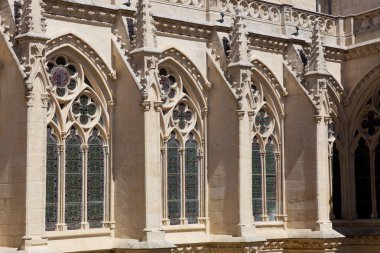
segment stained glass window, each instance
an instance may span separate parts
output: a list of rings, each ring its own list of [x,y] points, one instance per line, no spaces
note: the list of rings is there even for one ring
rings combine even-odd
[[[335,219],[341,219],[341,184],[340,167],[339,152],[337,148],[335,143],[333,144],[332,161],[332,171],[333,179],[332,177],[333,189],[332,195],[333,201],[333,213],[335,217]]]
[[[356,206],[357,218],[362,219],[367,219],[371,218],[372,207],[371,202],[371,187],[370,160],[369,149],[364,139],[362,137],[359,142],[358,146],[355,152],[355,177],[356,199]]]
[[[190,139],[186,142],[185,161],[185,192],[186,200],[185,204],[186,216],[189,224],[198,223],[199,209],[199,196],[198,198],[199,190],[199,171],[197,150],[198,150],[197,144],[192,135],[190,135]]]
[[[87,218],[90,228],[98,228],[102,227],[103,218],[104,196],[104,158],[103,143],[102,139],[98,135],[98,131],[94,128],[93,134],[89,140],[88,145],[87,179]]]
[[[52,130],[49,126],[47,129],[47,139],[46,162],[46,212],[45,217],[46,231],[54,231],[57,220],[58,196],[58,161],[57,144],[57,140],[55,136],[51,132]]]
[[[276,212],[276,164],[275,145],[273,144],[271,139],[269,139],[269,141],[266,145],[265,149],[266,151],[265,160],[266,168],[265,166],[266,172],[266,195],[267,213],[271,221],[275,220]]]
[[[376,192],[377,212],[378,219],[379,217],[380,219],[380,139],[379,137],[379,142],[375,150],[375,172],[376,178],[375,176]]]
[[[67,229],[71,230],[76,229],[80,229],[82,218],[82,162],[81,141],[80,137],[75,133],[75,129],[73,127],[70,131],[70,135],[66,139],[66,155],[65,178],[65,222],[67,225]]]
[[[168,175],[167,183],[168,193],[167,191],[168,207],[168,216],[171,225],[180,224],[181,212],[181,174],[180,165],[179,144],[177,140],[174,133],[172,133],[171,137],[168,141],[167,146],[167,177]]]
[[[255,137],[253,141],[252,146],[252,193],[253,211],[254,221],[261,221],[262,219],[262,170],[261,166],[260,145]]]

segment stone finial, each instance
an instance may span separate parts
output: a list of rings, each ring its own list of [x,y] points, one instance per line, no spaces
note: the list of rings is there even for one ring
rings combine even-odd
[[[238,5],[234,7],[235,11],[235,14],[233,18],[234,22],[230,36],[230,59],[231,63],[245,62],[245,63],[249,62],[248,55],[248,43],[246,27],[244,20],[244,11],[242,6]]]
[[[323,43],[324,38],[321,33],[319,20],[316,20],[314,24],[313,34],[312,35],[311,39],[312,39],[310,55],[308,66],[308,72],[314,72],[322,74],[328,74],[327,70],[325,57],[324,52],[324,41]]]
[[[23,0],[21,3],[21,13],[18,22],[18,30],[19,34],[32,33],[46,33],[46,18],[42,14],[44,11],[44,7],[45,5],[42,0]]]
[[[157,44],[156,37],[156,33],[155,22],[152,15],[151,10],[151,5],[150,0],[138,0],[137,6],[136,19],[136,26],[135,30],[136,38],[136,48],[156,48]]]

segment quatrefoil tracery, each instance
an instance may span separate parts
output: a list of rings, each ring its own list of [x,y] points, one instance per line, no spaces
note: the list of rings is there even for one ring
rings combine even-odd
[[[255,124],[256,128],[260,134],[265,135],[263,134],[268,134],[269,131],[272,125],[272,119],[265,110],[260,110],[257,114],[255,118]]]
[[[77,98],[77,100],[73,103],[72,108],[72,112],[77,122],[85,126],[86,126],[92,122],[96,117],[97,111],[98,111],[97,107],[90,97],[86,95],[82,95]]]
[[[174,123],[178,126],[180,130],[184,130],[192,123],[193,115],[192,111],[190,109],[185,103],[181,102],[174,108],[172,116]]]

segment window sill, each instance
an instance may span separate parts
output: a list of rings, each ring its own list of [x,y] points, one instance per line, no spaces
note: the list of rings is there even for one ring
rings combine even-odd
[[[266,221],[262,222],[254,222],[254,224],[256,227],[257,228],[284,228],[285,226],[284,227],[284,222],[282,221]]]
[[[206,226],[203,224],[189,224],[185,225],[177,225],[163,226],[163,230],[168,233],[175,232],[189,232],[200,231],[204,231],[206,230]]]
[[[94,237],[98,237],[111,236],[112,232],[110,229],[106,228],[98,228],[98,229],[78,230],[55,231],[52,231],[46,232],[46,237],[50,240],[68,239],[77,238]]]

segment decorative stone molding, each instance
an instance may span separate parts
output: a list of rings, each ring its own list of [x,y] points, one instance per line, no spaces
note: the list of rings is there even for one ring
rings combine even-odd
[[[324,252],[328,250],[328,252],[335,251],[337,250],[337,247],[341,245],[341,239],[289,239],[285,241],[284,245],[284,249],[291,250],[320,250]]]
[[[189,7],[204,8],[206,4],[205,5],[206,0],[159,0],[160,2],[164,2],[174,4],[183,5]]]
[[[223,9],[226,13],[234,13],[234,6],[239,5],[243,6],[244,14],[248,19],[254,19],[267,21],[275,23],[281,23],[281,14],[280,5],[277,5],[266,2],[256,1],[229,0],[221,0],[219,5],[221,5]]]
[[[222,9],[227,13],[233,13],[233,8],[237,5],[241,5],[244,9],[244,13],[248,19],[252,19],[257,20],[279,24],[284,20],[286,25],[298,26],[300,29],[309,30],[313,30],[313,24],[316,19],[320,20],[322,24],[322,32],[331,35],[335,35],[336,31],[336,18],[318,13],[310,12],[303,10],[294,8],[290,6],[282,6],[278,4],[274,4],[261,1],[228,0],[218,0],[217,6]]]
[[[208,90],[212,88],[212,84],[207,80],[204,77],[192,61],[187,58],[183,53],[178,50],[174,48],[170,48],[168,49],[163,51],[161,55],[158,58],[160,62],[161,62],[168,58],[171,58],[178,62],[193,78],[197,83],[199,87],[201,87],[206,90]]]
[[[360,14],[354,17],[354,28],[356,33],[358,34],[370,32],[376,30],[380,28],[380,8],[374,10]]]
[[[371,245],[375,245],[380,246],[380,236],[376,235],[370,235],[366,236],[351,236],[343,239],[343,244],[346,245],[364,245],[366,246]]]
[[[172,20],[161,18],[156,18],[156,27],[158,32],[166,34],[174,34],[194,38],[208,40],[210,39],[212,32],[212,27],[210,26],[192,23],[174,20]]]
[[[253,68],[258,70],[267,80],[273,87],[277,92],[278,92],[279,96],[284,96],[288,95],[288,93],[285,87],[284,87],[280,84],[275,76],[271,70],[264,64],[258,60],[254,60],[252,63],[253,64]]]
[[[47,52],[50,53],[57,49],[62,47],[66,45],[70,45],[77,49],[89,58],[94,65],[98,68],[98,70],[106,76],[112,79],[116,79],[116,71],[112,69],[108,65],[97,53],[91,46],[80,38],[75,35],[71,33],[70,34],[66,34],[53,39],[47,42]]]
[[[256,49],[265,50],[272,52],[284,54],[282,53],[285,53],[289,43],[288,41],[284,39],[254,34],[249,34],[249,46]]]
[[[47,14],[69,18],[80,19],[78,20],[95,21],[110,24],[114,24],[116,17],[116,12],[113,10],[85,4],[80,4],[76,2],[72,2],[57,0],[45,0],[46,4],[45,9],[45,15]]]

